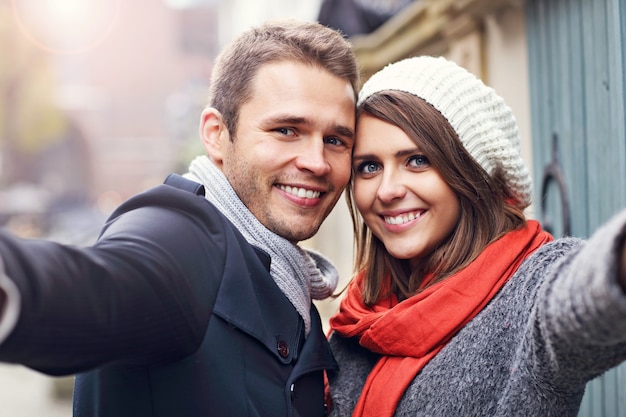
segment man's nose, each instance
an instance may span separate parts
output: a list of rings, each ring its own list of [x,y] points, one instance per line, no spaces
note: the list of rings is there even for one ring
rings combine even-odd
[[[323,138],[311,138],[311,140],[306,141],[306,144],[300,149],[299,154],[296,160],[296,164],[299,169],[310,171],[312,173],[317,176],[322,176],[330,172],[330,164],[326,155],[325,148],[325,144]]]

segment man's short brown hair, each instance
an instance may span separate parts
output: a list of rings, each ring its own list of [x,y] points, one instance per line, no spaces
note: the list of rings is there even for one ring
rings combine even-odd
[[[301,22],[293,20],[282,20],[272,22],[247,30],[226,46],[218,56],[213,67],[208,105],[221,112],[232,139],[236,132],[239,115],[239,110],[244,103],[251,98],[253,81],[260,67],[266,64],[283,61],[296,62],[319,67],[349,82],[355,93],[355,99],[359,86],[359,72],[355,56],[350,44],[339,32],[314,22]]]

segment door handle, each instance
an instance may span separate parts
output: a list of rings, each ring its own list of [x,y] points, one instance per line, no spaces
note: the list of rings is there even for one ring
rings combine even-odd
[[[561,200],[562,216],[562,223],[563,233],[566,237],[571,235],[571,226],[570,207],[566,184],[564,175],[558,160],[558,137],[556,133],[553,133],[552,140],[552,149],[551,162],[545,166],[543,174],[541,193],[541,217],[544,230],[553,233],[553,224],[546,210],[547,200],[546,196],[548,187],[551,182],[555,183],[559,191],[559,195]]]

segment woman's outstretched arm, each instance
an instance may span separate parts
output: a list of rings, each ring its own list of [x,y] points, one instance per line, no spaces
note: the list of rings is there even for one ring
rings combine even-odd
[[[619,252],[621,257],[621,262],[618,263],[618,278],[622,288],[626,293],[626,234],[625,232],[623,237],[622,235],[621,248]]]

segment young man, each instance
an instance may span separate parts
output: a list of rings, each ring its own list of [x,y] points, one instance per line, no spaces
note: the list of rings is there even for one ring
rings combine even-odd
[[[172,177],[170,185],[163,185],[132,198],[114,212],[93,247],[76,248],[43,241],[24,241],[3,233],[0,238],[0,360],[22,364],[52,375],[77,373],[74,397],[74,415],[91,417],[214,416],[324,416],[323,372],[336,366],[325,339],[318,314],[310,299],[328,297],[336,287],[337,272],[321,255],[303,250],[295,243],[313,236],[340,196],[349,179],[355,120],[355,96],[359,72],[349,44],[336,32],[315,23],[280,22],[246,31],[220,54],[214,67],[209,105],[201,114],[200,133],[208,155],[193,160],[186,178]]]

